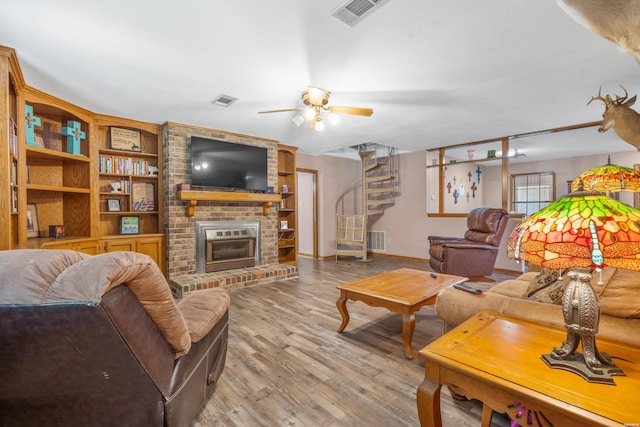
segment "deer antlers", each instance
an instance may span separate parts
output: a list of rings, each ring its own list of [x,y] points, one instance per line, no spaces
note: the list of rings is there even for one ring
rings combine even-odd
[[[597,100],[601,100],[606,106],[610,106],[611,105],[615,102],[615,104],[620,105],[624,103],[627,99],[628,95],[628,93],[625,88],[621,85],[618,85],[621,87],[625,94],[623,97],[616,95],[616,99],[614,102],[608,94],[605,98],[602,98],[601,93],[601,86],[599,89],[598,96],[596,96],[592,97],[590,101],[586,104],[589,105],[592,101]]]

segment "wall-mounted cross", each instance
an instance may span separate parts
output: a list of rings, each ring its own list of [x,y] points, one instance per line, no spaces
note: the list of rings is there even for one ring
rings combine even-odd
[[[471,182],[472,174],[470,170],[467,175],[469,180],[469,182]]]
[[[472,197],[475,198],[475,191],[479,188],[477,187],[475,182],[474,181],[470,188],[472,191]]]
[[[451,182],[449,182],[446,187],[447,187],[448,193],[452,193],[451,192],[452,185]]]
[[[479,185],[480,181],[480,178],[482,171],[480,168],[480,166],[478,166],[476,170],[477,175],[478,179],[477,180]]]
[[[470,199],[470,194],[468,191],[465,196],[466,196],[467,202],[468,204]]]
[[[80,127],[80,123],[76,121],[67,121],[67,127],[62,127],[62,135],[67,136],[67,152],[76,155],[80,155],[80,141],[86,138],[85,132],[81,131]]]
[[[460,195],[457,189],[455,190],[454,190],[453,194],[454,200],[454,204],[457,204],[458,198]]]
[[[33,115],[33,107],[29,105],[25,105],[25,128],[26,126],[25,133],[26,142],[28,145],[37,146],[35,139],[34,126],[40,126],[41,122],[40,118]]]

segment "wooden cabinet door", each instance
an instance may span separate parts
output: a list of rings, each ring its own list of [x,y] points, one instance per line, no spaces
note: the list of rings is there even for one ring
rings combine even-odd
[[[107,240],[105,243],[105,252],[124,251],[136,251],[136,239],[115,239],[111,240]]]
[[[137,241],[137,246],[136,251],[151,256],[159,267],[164,274],[164,242],[162,237],[149,237],[147,238],[139,238]]]
[[[164,237],[160,235],[155,236],[131,238],[113,238],[105,241],[104,247],[106,252],[121,251],[132,251],[145,254],[151,257],[159,267],[162,272],[165,273],[164,241]]]
[[[85,253],[91,255],[96,255],[102,253],[101,249],[100,240],[96,239],[85,239],[87,240],[68,241],[62,240],[58,242],[54,241],[44,243],[41,248],[50,249],[65,249],[77,251]]]
[[[90,255],[96,255],[102,253],[99,240],[87,240],[89,241],[79,242],[73,249]]]

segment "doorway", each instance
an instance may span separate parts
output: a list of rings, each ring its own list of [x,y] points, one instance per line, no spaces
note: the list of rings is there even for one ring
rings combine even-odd
[[[317,170],[297,168],[296,171],[297,191],[298,237],[298,255],[310,257],[314,259],[318,258],[318,207],[317,176]]]

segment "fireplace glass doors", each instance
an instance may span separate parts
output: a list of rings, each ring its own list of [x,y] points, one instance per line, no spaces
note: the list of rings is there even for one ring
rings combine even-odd
[[[259,222],[247,221],[210,221],[196,223],[196,273],[206,273],[254,266],[259,265]]]

